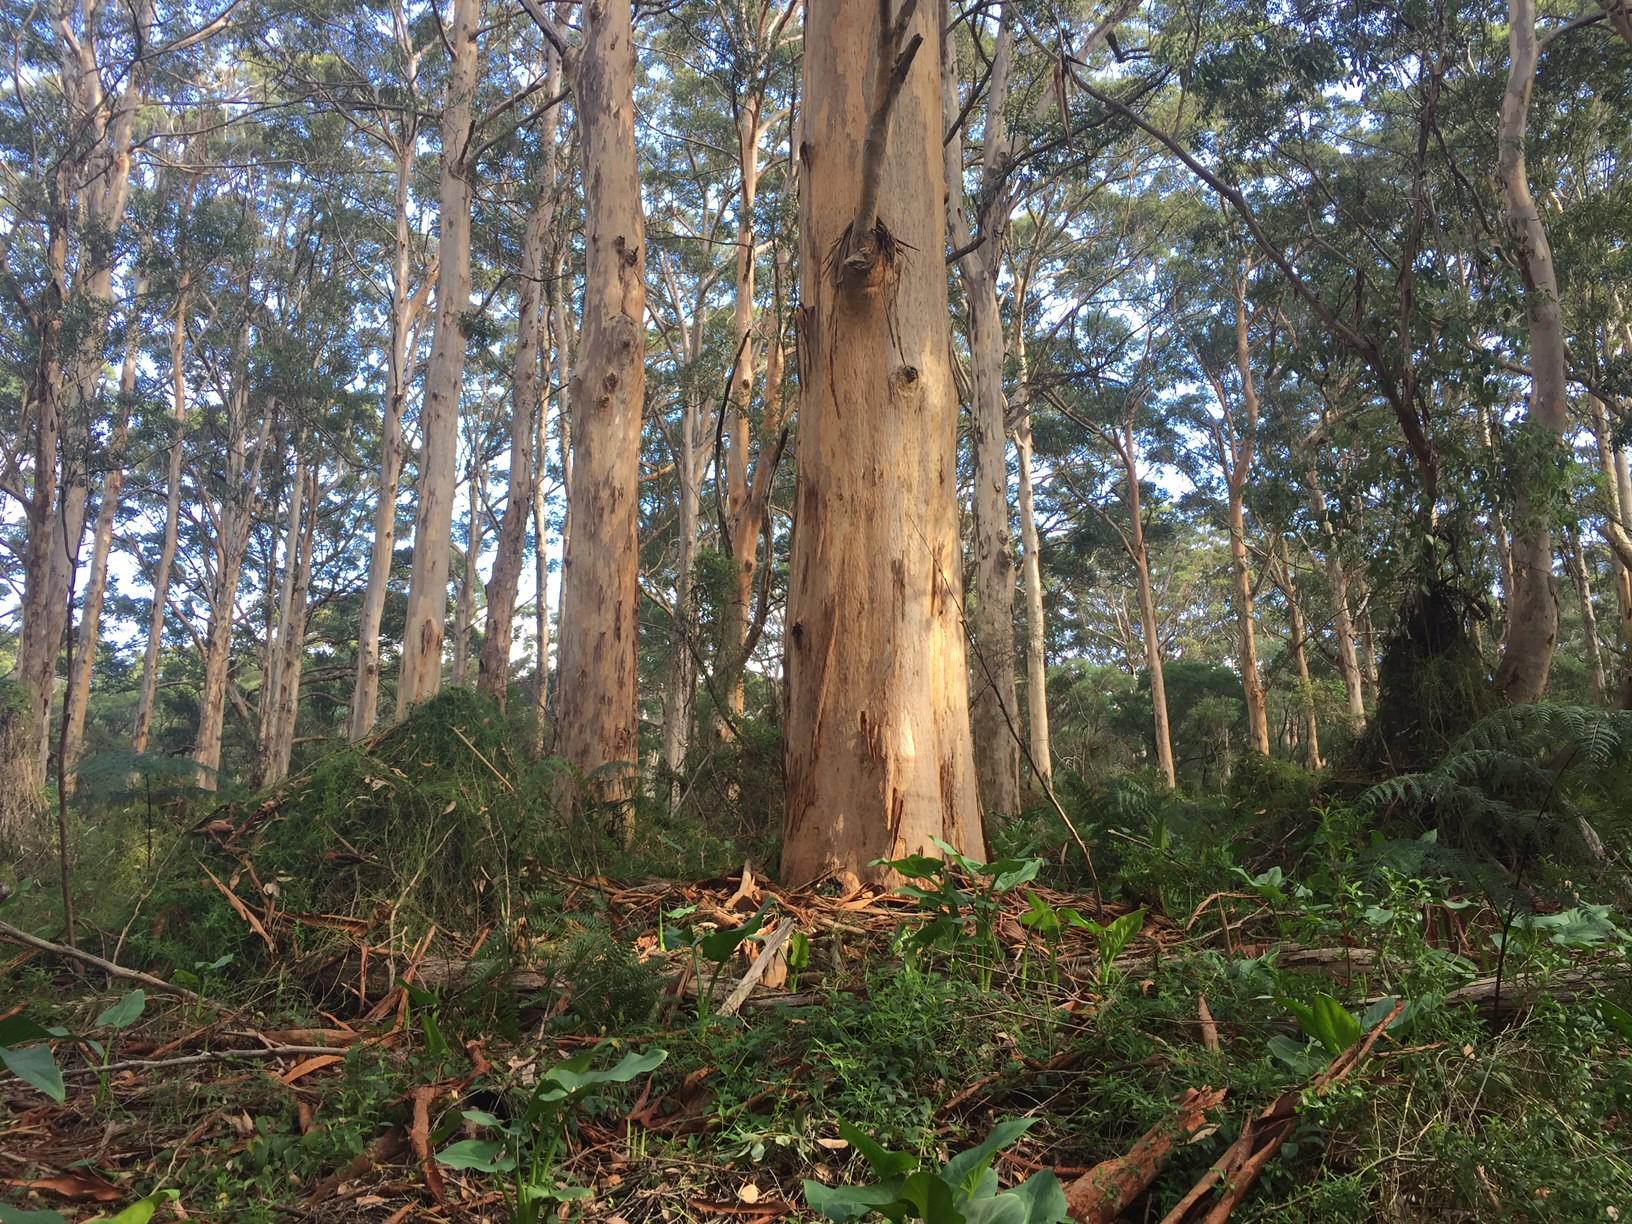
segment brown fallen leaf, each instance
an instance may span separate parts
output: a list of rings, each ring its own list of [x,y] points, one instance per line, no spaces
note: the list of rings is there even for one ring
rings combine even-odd
[[[66,1173],[57,1176],[37,1179],[8,1179],[6,1184],[23,1189],[48,1192],[70,1201],[104,1203],[118,1201],[124,1197],[124,1191],[104,1180],[79,1173]]]
[[[303,1078],[319,1070],[344,1062],[344,1056],[339,1054],[315,1055],[303,1060],[279,1077],[281,1082],[286,1085],[291,1085]]]

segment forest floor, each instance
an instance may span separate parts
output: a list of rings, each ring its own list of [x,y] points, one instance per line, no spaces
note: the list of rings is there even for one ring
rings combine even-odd
[[[989,1163],[986,1192],[1029,1184],[1031,1198],[925,1216],[938,1221],[1051,1219],[1036,1173],[1052,1172],[1078,1220],[1319,1222],[1632,1219],[1632,1016],[1625,932],[1605,905],[1550,902],[1526,915],[1446,872],[1428,844],[1344,833],[1328,816],[1307,853],[1278,855],[1137,832],[1095,842],[1099,885],[1068,839],[986,865],[926,858],[898,862],[903,887],[785,891],[748,865],[684,880],[596,869],[556,843],[522,846],[535,781],[503,756],[503,727],[442,717],[469,748],[464,764],[410,732],[342,754],[282,788],[162,825],[139,807],[86,842],[79,945],[147,980],[61,952],[43,887],[0,907],[0,1054],[13,1074],[0,1078],[0,1224],[189,1219],[215,1221],[747,1221],[857,1218],[905,1183]],[[691,847],[697,835],[652,825],[651,838]]]

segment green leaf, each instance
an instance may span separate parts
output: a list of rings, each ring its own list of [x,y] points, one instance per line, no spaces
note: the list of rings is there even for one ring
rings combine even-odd
[[[461,1110],[462,1118],[476,1125],[499,1129],[503,1129],[505,1125],[502,1119],[487,1111],[473,1109]]]
[[[871,1137],[850,1123],[841,1121],[838,1127],[840,1135],[866,1160],[876,1176],[885,1181],[905,1175],[917,1166],[919,1160],[913,1154],[889,1151]]]
[[[901,1202],[899,1192],[902,1178],[887,1183],[865,1186],[845,1186],[829,1187],[817,1181],[806,1179],[803,1183],[805,1199],[811,1210],[833,1221],[844,1222],[860,1218],[874,1211],[882,1211]]]
[[[599,1085],[627,1083],[639,1076],[653,1071],[665,1061],[668,1055],[666,1050],[654,1049],[643,1052],[628,1051],[619,1062],[609,1069],[599,1071],[587,1069],[588,1057],[580,1055],[546,1071],[540,1079],[555,1084],[564,1094],[571,1095]]]
[[[1298,1042],[1284,1034],[1276,1034],[1269,1039],[1267,1045],[1269,1052],[1301,1078],[1307,1078],[1329,1065],[1329,1058],[1317,1054],[1312,1044]]]
[[[906,1178],[901,1187],[899,1197],[915,1209],[917,1218],[928,1224],[965,1224],[966,1217],[956,1206],[952,1186],[929,1170],[921,1170]]]
[[[791,972],[800,972],[810,965],[811,948],[809,938],[802,932],[795,930],[790,935],[786,953],[786,965]]]
[[[69,1224],[62,1215],[52,1210],[27,1210],[0,1204],[0,1224]]]
[[[66,1100],[65,1082],[49,1045],[43,1043],[19,1048],[0,1047],[0,1061],[20,1079],[60,1104]]]
[[[998,1151],[1009,1146],[1025,1134],[1035,1124],[1036,1118],[1020,1118],[999,1123],[979,1145],[953,1156],[946,1166],[942,1176],[946,1181],[966,1195],[972,1194],[979,1181],[980,1176]]]
[[[490,1140],[462,1140],[451,1145],[437,1155],[437,1162],[451,1168],[493,1173],[507,1172],[514,1168],[514,1162],[502,1142]]]
[[[97,1017],[94,1027],[121,1030],[128,1027],[139,1019],[145,1010],[146,1000],[145,991],[139,988],[128,993],[115,1003],[106,1009]]]
[[[699,940],[697,945],[702,955],[711,962],[723,964],[743,942],[758,932],[765,923],[772,901],[768,899],[755,915],[740,927],[718,930]]]
[[[1042,860],[1037,858],[1025,860],[1003,860],[982,869],[982,874],[996,875],[991,888],[994,892],[1003,893],[1032,880],[1036,877],[1042,865]]]
[[[935,879],[944,873],[946,864],[943,860],[920,854],[915,854],[899,859],[875,859],[871,865],[889,868],[904,877],[918,879]]]
[[[1039,1171],[1021,1184],[988,1201],[999,1204],[1016,1203],[1021,1209],[1021,1214],[1015,1217],[1017,1224],[1058,1224],[1069,1219],[1069,1206],[1066,1194],[1056,1176],[1051,1171]],[[986,1213],[985,1202],[970,1205],[966,1210],[969,1224],[995,1224],[1000,1217]]]
[[[155,1192],[128,1206],[112,1217],[98,1217],[86,1224],[148,1224],[162,1204],[179,1198],[179,1191],[171,1189]]]
[[[10,1047],[47,1040],[54,1034],[22,1014],[0,1019],[0,1047]]]

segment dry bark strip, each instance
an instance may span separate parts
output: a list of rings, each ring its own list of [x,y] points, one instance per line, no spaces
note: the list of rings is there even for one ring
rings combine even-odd
[[[1178,1103],[1176,1111],[1146,1132],[1125,1155],[1102,1162],[1066,1188],[1070,1218],[1078,1224],[1112,1224],[1154,1181],[1180,1141],[1199,1132],[1206,1124],[1208,1112],[1221,1105],[1226,1095],[1226,1089],[1188,1089]]]
[[[1243,1199],[1294,1128],[1299,1103],[1306,1091],[1322,1096],[1331,1085],[1344,1079],[1369,1056],[1377,1041],[1406,1008],[1403,999],[1363,1039],[1336,1057],[1329,1067],[1313,1078],[1307,1088],[1285,1093],[1244,1124],[1240,1136],[1198,1182],[1162,1220],[1161,1224],[1222,1224]]]

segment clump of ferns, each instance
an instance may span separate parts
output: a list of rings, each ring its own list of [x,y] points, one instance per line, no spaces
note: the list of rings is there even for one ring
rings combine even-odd
[[[1629,783],[1627,758],[1632,756],[1632,713],[1572,705],[1537,704],[1508,707],[1489,715],[1461,736],[1432,770],[1400,775],[1373,786],[1360,798],[1361,807],[1381,817],[1405,817],[1437,831],[1444,854],[1471,856],[1502,864],[1518,889],[1532,866],[1544,855],[1598,868],[1615,867],[1594,824],[1600,813],[1611,815],[1624,806]]]

